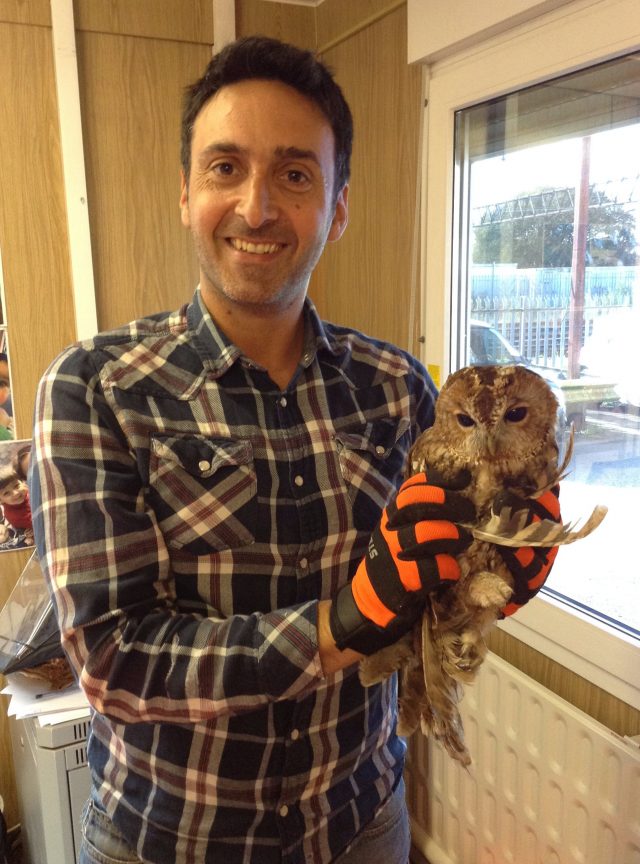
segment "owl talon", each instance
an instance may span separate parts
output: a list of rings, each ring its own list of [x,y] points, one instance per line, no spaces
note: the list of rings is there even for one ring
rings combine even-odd
[[[471,629],[466,630],[452,638],[444,638],[442,646],[443,650],[442,663],[444,668],[451,677],[467,681],[471,680],[485,657],[487,648],[482,633]]]

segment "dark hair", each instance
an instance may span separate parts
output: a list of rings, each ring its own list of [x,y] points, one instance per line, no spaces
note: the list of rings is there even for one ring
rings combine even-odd
[[[13,470],[18,477],[23,480],[27,481],[27,475],[22,464],[25,457],[29,457],[30,461],[31,451],[31,442],[23,445],[14,453],[11,465]]]
[[[349,179],[353,131],[353,124],[351,112],[342,92],[328,68],[311,53],[275,39],[261,36],[242,37],[223,48],[209,63],[202,77],[186,89],[182,117],[181,144],[181,160],[185,178],[189,178],[191,166],[191,146],[194,123],[203,106],[224,86],[250,79],[275,80],[290,86],[317,105],[330,123],[335,140],[335,178],[334,193],[336,197]]]
[[[0,468],[0,491],[12,483],[20,479],[11,465],[5,465]]]

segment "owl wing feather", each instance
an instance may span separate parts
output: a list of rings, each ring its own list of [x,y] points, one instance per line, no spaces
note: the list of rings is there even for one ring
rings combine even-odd
[[[578,519],[564,524],[545,519],[526,525],[527,512],[523,510],[514,511],[509,507],[504,507],[497,513],[492,511],[490,518],[484,525],[479,526],[465,525],[476,539],[501,546],[514,547],[532,546],[537,547],[550,547],[569,544],[586,537],[598,527],[608,511],[605,505],[597,505],[580,528]]]

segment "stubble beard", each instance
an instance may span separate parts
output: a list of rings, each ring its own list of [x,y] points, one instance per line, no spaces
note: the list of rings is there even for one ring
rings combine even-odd
[[[302,302],[306,295],[311,275],[322,253],[326,240],[326,235],[314,246],[306,257],[291,269],[280,276],[277,272],[273,274],[264,274],[262,264],[256,263],[254,275],[250,264],[243,267],[243,275],[235,274],[232,267],[220,266],[216,261],[212,249],[195,237],[195,246],[201,273],[201,288],[210,291],[225,303],[248,310],[255,314],[263,313],[268,316],[285,311],[298,301]]]

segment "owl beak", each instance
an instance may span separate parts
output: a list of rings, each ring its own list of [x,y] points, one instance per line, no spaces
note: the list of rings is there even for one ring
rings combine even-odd
[[[483,444],[485,451],[493,458],[496,454],[497,446],[496,435],[491,434],[492,430],[487,430],[484,435],[484,439]]]

